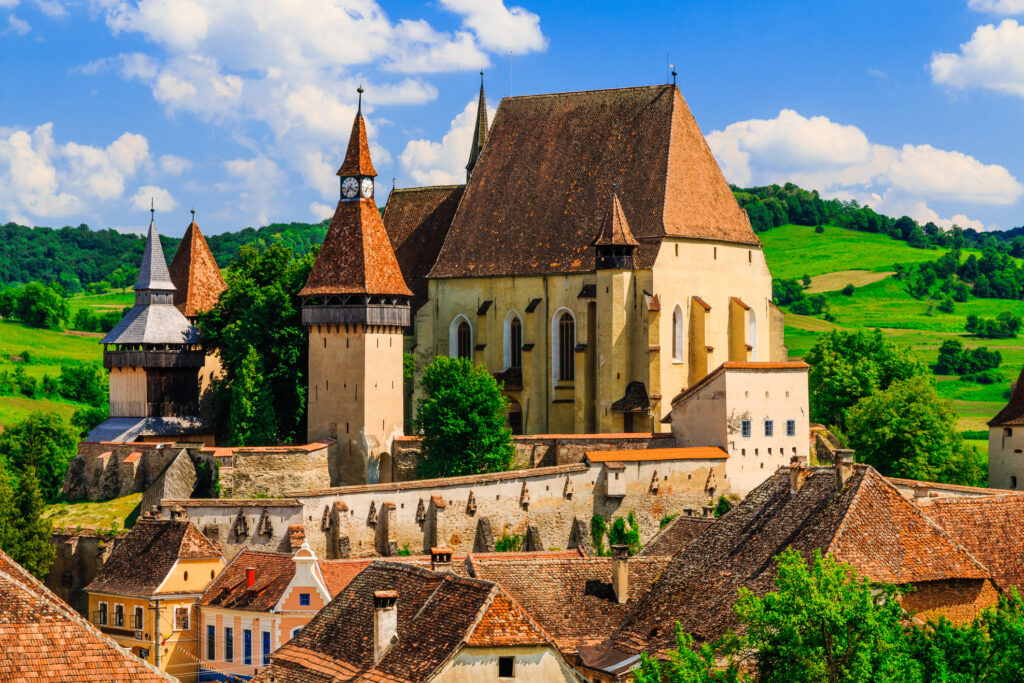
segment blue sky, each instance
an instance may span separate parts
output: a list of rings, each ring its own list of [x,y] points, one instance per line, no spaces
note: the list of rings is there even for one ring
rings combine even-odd
[[[887,213],[983,229],[1024,225],[1024,0],[931,0],[927,2],[752,2],[542,3],[529,0],[438,0],[428,3],[344,0],[0,0],[0,222],[142,229],[151,195],[157,199],[158,223],[166,234],[181,235],[194,204],[203,230],[213,233],[276,221],[315,221],[331,213],[338,191],[336,176],[355,110],[355,86],[362,82],[379,187],[459,182],[466,159],[480,68],[491,108],[508,93],[519,94],[650,84],[666,81],[666,56],[678,69],[680,87],[731,183],[754,184],[791,180],[829,196],[857,199]]]

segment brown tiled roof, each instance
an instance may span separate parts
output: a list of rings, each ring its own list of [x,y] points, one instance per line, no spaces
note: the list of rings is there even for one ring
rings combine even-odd
[[[171,279],[175,287],[173,302],[180,312],[187,317],[195,317],[199,312],[211,309],[216,303],[221,292],[226,289],[226,284],[209,247],[197,224],[193,221],[187,228],[186,232],[175,254],[169,269]]]
[[[353,123],[348,146],[345,157],[341,166],[337,172],[338,176],[376,176],[377,174],[373,166],[370,155],[365,123],[361,113],[357,113]]]
[[[613,192],[611,203],[603,221],[599,232],[593,243],[596,246],[639,246],[639,243],[633,236],[616,193]]]
[[[679,514],[656,534],[639,552],[639,556],[671,556],[683,549],[716,520],[712,517],[695,517],[684,514]]]
[[[1008,403],[993,419],[988,422],[988,426],[1017,425],[1024,424],[1024,380],[1024,369],[1022,369],[1014,388]]]
[[[733,610],[738,588],[744,587],[759,595],[775,589],[777,566],[773,558],[790,546],[809,557],[815,548],[849,564],[868,579],[902,584],[950,579],[985,579],[991,573],[933,522],[925,517],[873,468],[857,464],[843,489],[837,491],[837,479],[834,468],[811,468],[802,487],[794,495],[790,491],[790,468],[782,468],[676,555],[612,638],[599,648],[628,653],[661,652],[675,644],[674,622],[678,622],[699,641],[713,640],[738,625]]]
[[[498,584],[518,601],[523,607],[549,634],[562,652],[575,652],[578,646],[597,643],[607,638],[622,621],[639,596],[644,594],[669,561],[669,557],[631,558],[628,563],[630,601],[620,605],[616,600],[611,581],[611,558],[523,559],[483,559],[474,555],[468,564],[473,576]]]
[[[402,189],[395,189],[390,193],[383,215],[383,221],[405,281],[413,293],[412,308],[414,313],[426,302],[428,294],[427,276],[435,261],[447,234],[465,187],[461,185]]]
[[[373,199],[362,198],[354,201],[339,200],[334,216],[310,274],[300,296],[311,296],[329,294],[367,294],[412,296],[406,284],[377,207]]]
[[[1018,493],[987,497],[944,497],[924,499],[915,502],[921,512],[941,527],[971,553],[974,557],[991,571],[995,582],[1004,592],[1012,586],[1024,591],[1024,529],[1021,524],[1024,519],[1024,497]]]
[[[177,680],[159,672],[102,634],[21,567],[0,550],[0,653],[0,681],[60,681],[70,683],[101,680],[115,682],[163,682]]]
[[[625,462],[674,460],[691,459],[725,459],[729,456],[724,450],[718,447],[685,447],[679,448],[586,451],[586,458],[591,462]]]
[[[222,556],[212,543],[187,520],[139,519],[128,534],[121,539],[92,582],[86,587],[86,591],[130,596],[147,597],[154,595],[178,559],[214,559]]]
[[[635,255],[636,268],[651,268],[664,236],[739,242],[760,248],[745,214],[739,207],[678,88],[667,85],[505,98],[499,106],[484,151],[478,159],[444,245],[430,277],[448,277],[583,272],[595,270],[593,242],[608,211],[608,190],[614,185],[634,238],[641,243]]]
[[[272,662],[255,680],[322,681],[424,681],[430,679],[463,643],[472,642],[490,646],[527,645],[548,642],[542,629],[506,594],[492,583],[445,573],[438,573],[405,564],[375,561],[364,570],[295,637],[273,655]],[[378,591],[397,591],[397,640],[377,663],[373,663],[373,594]]]
[[[277,604],[295,573],[295,563],[291,554],[242,550],[222,571],[206,590],[198,601],[198,605],[255,611],[267,611]],[[251,589],[246,586],[247,571],[249,567],[255,569],[255,583]]]

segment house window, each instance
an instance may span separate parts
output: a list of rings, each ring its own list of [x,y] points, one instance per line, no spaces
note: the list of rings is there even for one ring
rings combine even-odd
[[[124,627],[124,608],[123,604],[115,604],[114,608],[113,621],[113,625],[117,627]]]
[[[575,340],[575,320],[567,310],[559,317],[557,325],[558,338],[557,349],[557,356],[558,372],[557,377],[558,381],[570,382],[574,380]]]
[[[243,629],[243,663],[246,665],[251,665],[252,661],[252,631],[249,629]]]
[[[189,623],[190,611],[188,607],[175,607],[174,612],[175,626],[175,630],[189,630],[190,626]]]
[[[270,663],[271,641],[270,636],[271,636],[270,632],[264,631],[262,634],[262,666],[268,666]]]
[[[144,611],[141,606],[137,606],[134,608],[133,619],[133,628],[139,630],[143,629],[144,615]]]
[[[764,436],[769,437],[773,436],[773,420],[766,419],[764,422]]]
[[[105,602],[99,602],[98,604],[97,623],[101,625],[106,625],[108,622],[108,604]]]
[[[751,436],[751,420],[742,420],[741,425],[741,433],[742,437],[747,438]]]
[[[509,323],[509,330],[507,342],[508,346],[508,366],[512,368],[522,368],[522,322],[517,316],[513,316]]]
[[[683,326],[683,313],[681,307],[677,304],[673,312],[672,321],[672,345],[673,359],[680,362],[684,360],[683,342],[685,337]]]
[[[310,593],[300,593],[299,598],[299,604],[302,606],[310,606]]]
[[[786,421],[786,435],[790,437],[796,436],[796,425],[795,420],[791,419]]]
[[[514,657],[508,656],[498,657],[498,678],[514,678],[515,675],[514,670]]]
[[[224,627],[224,662],[233,662],[233,628],[229,627]]]
[[[208,625],[206,637],[207,645],[207,659],[213,662],[216,658],[216,646],[215,625]]]
[[[301,626],[296,628],[292,629],[290,636],[291,638],[295,638],[301,630]]]

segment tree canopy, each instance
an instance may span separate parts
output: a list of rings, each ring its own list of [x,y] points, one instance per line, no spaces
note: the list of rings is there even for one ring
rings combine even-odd
[[[511,440],[511,430],[506,421],[507,401],[494,377],[482,366],[474,366],[470,360],[438,356],[426,369],[421,383],[427,397],[420,400],[414,423],[415,427],[423,436],[423,457],[420,467],[420,477],[431,478],[509,470],[514,452]]]
[[[32,469],[38,478],[41,494],[48,501],[56,500],[60,493],[69,461],[76,453],[78,432],[58,414],[47,412],[35,412],[19,422],[8,426],[0,436],[0,459],[7,463],[11,473],[16,475]]]

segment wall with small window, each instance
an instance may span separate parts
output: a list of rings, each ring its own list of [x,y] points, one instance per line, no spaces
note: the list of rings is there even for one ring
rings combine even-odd
[[[1024,425],[1009,426],[999,425],[989,428],[988,453],[988,487],[997,488],[1012,490],[1024,490]]]
[[[570,665],[552,645],[529,647],[495,648],[465,647],[455,657],[433,680],[439,683],[468,683],[489,682],[500,683],[520,681],[524,683],[535,681],[580,681]]]

